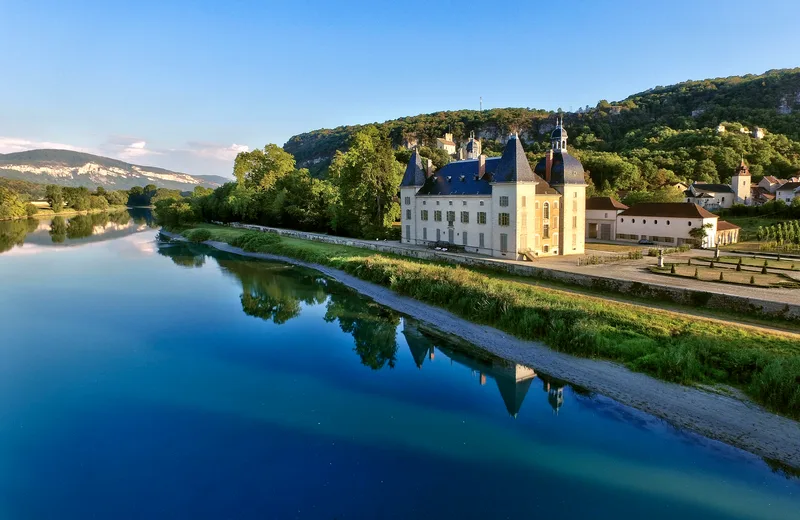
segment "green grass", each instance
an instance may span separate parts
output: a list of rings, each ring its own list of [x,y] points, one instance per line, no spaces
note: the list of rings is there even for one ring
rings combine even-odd
[[[740,242],[749,241],[757,240],[757,232],[759,227],[768,227],[785,221],[787,219],[766,217],[758,216],[752,217],[725,217],[721,219],[741,227],[739,239]]]
[[[467,268],[397,257],[357,248],[289,238],[269,239],[262,244],[255,236],[259,233],[204,224],[198,227],[210,229],[213,240],[248,244],[260,251],[333,267],[365,280],[385,286],[396,292],[446,309],[470,321],[487,324],[524,339],[543,341],[553,349],[580,356],[610,359],[663,379],[684,384],[727,384],[741,388],[756,401],[774,410],[793,417],[800,416],[800,343],[792,336],[705,320],[699,320],[677,314],[591,297],[578,297],[573,293],[498,278]]]
[[[800,272],[800,260],[778,260],[774,258],[756,258],[741,256],[720,256],[720,258],[713,261],[718,264],[734,265],[738,264],[740,259],[743,266],[762,268],[766,260],[768,269],[795,270]],[[713,259],[709,257],[694,257],[693,261],[709,262]]]

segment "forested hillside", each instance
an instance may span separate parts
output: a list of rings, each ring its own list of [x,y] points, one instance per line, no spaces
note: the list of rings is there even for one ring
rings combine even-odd
[[[601,101],[594,107],[563,114],[569,135],[571,151],[581,159],[597,189],[633,191],[652,190],[680,180],[726,181],[743,156],[755,177],[767,174],[783,177],[795,176],[800,169],[800,72],[800,68],[770,71],[760,74],[687,82],[665,87],[657,87],[616,102]],[[462,142],[472,131],[484,141],[484,151],[491,153],[499,150],[503,139],[511,132],[518,132],[532,160],[545,151],[556,113],[523,108],[508,108],[479,111],[462,110],[407,117],[373,125],[397,147],[415,138],[421,145],[430,146],[447,131],[452,132],[456,141]],[[345,150],[352,135],[361,127],[349,126],[315,131],[291,137],[283,148],[294,155],[299,166],[309,168],[313,176],[324,177],[335,150]],[[762,140],[752,136],[756,126],[766,131]],[[716,129],[721,123],[726,128],[723,133]]]

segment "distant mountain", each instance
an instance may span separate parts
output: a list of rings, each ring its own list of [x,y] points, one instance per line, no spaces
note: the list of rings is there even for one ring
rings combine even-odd
[[[102,186],[109,190],[122,189],[152,184],[158,187],[188,191],[192,190],[197,186],[215,188],[231,180],[218,176],[191,175],[155,167],[136,165],[113,159],[75,151],[51,149],[42,149],[0,155],[0,177],[44,184],[56,184],[66,186],[84,186],[92,188]]]

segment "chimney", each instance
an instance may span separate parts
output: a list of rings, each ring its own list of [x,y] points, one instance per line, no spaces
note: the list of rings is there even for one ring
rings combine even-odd
[[[485,174],[486,166],[486,156],[484,155],[480,155],[478,159],[478,179],[482,178]]]
[[[551,183],[551,172],[554,154],[554,152],[551,148],[546,154],[546,167],[545,178],[546,182]]]
[[[425,159],[425,161],[424,165],[426,177],[430,177],[433,173],[433,165],[431,160],[429,159]]]

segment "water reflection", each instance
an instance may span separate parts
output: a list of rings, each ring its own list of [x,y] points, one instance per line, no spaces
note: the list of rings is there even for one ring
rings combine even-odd
[[[423,331],[423,325],[406,318],[403,333],[412,356],[418,368],[422,369],[426,360],[434,360],[437,350],[452,362],[467,367],[482,387],[490,377],[495,382],[509,415],[516,418],[534,380],[538,378],[553,412],[557,414],[564,402],[564,389],[566,382],[541,373],[537,373],[534,369],[524,365],[513,363],[470,345],[450,342],[442,342],[432,335]]]
[[[91,243],[118,238],[157,227],[150,209],[137,208],[120,211],[73,216],[69,217],[59,216],[0,222],[0,254],[8,252],[15,248],[21,248],[25,246],[79,245],[83,243]]]

